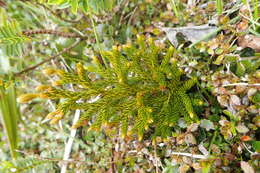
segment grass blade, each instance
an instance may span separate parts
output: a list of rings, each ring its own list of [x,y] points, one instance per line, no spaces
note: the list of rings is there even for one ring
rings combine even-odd
[[[252,2],[254,2],[253,6],[254,10],[254,15],[253,13],[254,17],[254,20],[257,22],[260,16],[259,15],[259,9],[258,9],[260,2],[259,4],[259,0],[255,0]]]
[[[178,8],[176,3],[175,0],[171,0],[172,6],[174,13],[179,20],[180,18],[180,16]]]
[[[0,114],[5,131],[6,135],[8,139],[9,146],[12,158],[15,159],[16,157],[16,152],[15,150],[17,149],[18,137],[17,125],[19,117],[19,112],[17,107],[16,96],[15,87],[13,83],[12,82],[9,86],[5,87],[2,81],[0,81]]]
[[[216,4],[217,10],[218,15],[221,15],[223,11],[223,1],[221,0],[216,0]]]

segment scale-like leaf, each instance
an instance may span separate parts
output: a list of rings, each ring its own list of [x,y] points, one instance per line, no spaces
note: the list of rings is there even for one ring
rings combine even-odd
[[[23,51],[23,45],[27,40],[28,42],[29,38],[22,34],[22,32],[19,25],[16,21],[11,21],[13,22],[8,22],[4,24],[4,25],[0,27],[0,43],[3,54],[7,56],[18,56],[22,55]]]

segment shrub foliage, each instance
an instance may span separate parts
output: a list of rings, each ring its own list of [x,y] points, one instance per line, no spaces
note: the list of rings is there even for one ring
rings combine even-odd
[[[139,36],[135,45],[128,44],[121,47],[115,47],[110,51],[102,52],[100,58],[94,57],[95,65],[84,68],[82,64],[77,64],[76,73],[66,72],[62,70],[45,69],[44,73],[50,75],[55,75],[59,76],[59,80],[53,83],[57,86],[40,86],[36,89],[41,92],[36,95],[42,98],[57,99],[64,98],[63,102],[59,104],[56,111],[49,114],[47,118],[51,119],[51,123],[55,123],[62,119],[68,111],[78,109],[85,110],[79,121],[72,126],[75,128],[82,126],[91,121],[90,129],[99,130],[103,126],[120,127],[122,136],[133,134],[137,134],[139,139],[142,139],[144,132],[148,131],[156,136],[161,136],[165,137],[171,134],[172,128],[181,116],[188,122],[196,120],[196,116],[192,106],[192,101],[186,93],[196,82],[195,78],[184,80],[180,79],[184,72],[177,66],[177,61],[174,57],[176,50],[172,47],[168,48],[158,45],[151,39],[145,42],[144,37]],[[79,87],[75,92],[65,88],[66,84],[74,84]],[[20,100],[28,100],[37,96],[34,94],[28,94],[20,97]]]

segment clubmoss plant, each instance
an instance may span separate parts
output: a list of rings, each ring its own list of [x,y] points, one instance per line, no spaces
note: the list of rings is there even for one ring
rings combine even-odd
[[[47,69],[43,72],[48,75],[56,75],[60,78],[52,86],[41,86],[37,87],[38,97],[52,99],[61,99],[65,100],[57,106],[57,110],[49,114],[46,118],[51,119],[51,123],[56,123],[65,116],[68,111],[79,109],[84,112],[77,123],[72,126],[75,128],[91,123],[89,129],[98,130],[105,126],[112,127],[118,127],[123,137],[127,135],[137,134],[140,141],[146,131],[155,136],[167,137],[172,134],[173,127],[181,116],[189,123],[198,119],[193,109],[191,98],[187,94],[188,90],[196,83],[197,79],[193,78],[182,81],[183,71],[177,66],[176,53],[174,47],[165,48],[164,46],[158,45],[151,39],[145,40],[144,36],[138,36],[135,44],[130,44],[115,47],[110,51],[102,52],[103,58],[93,57],[94,62],[93,65],[84,67],[82,64],[77,64],[75,73],[67,72],[61,70]],[[74,84],[76,91],[66,89],[67,84]]]

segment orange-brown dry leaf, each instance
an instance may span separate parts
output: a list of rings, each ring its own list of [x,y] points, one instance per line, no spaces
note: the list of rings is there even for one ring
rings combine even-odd
[[[5,7],[6,6],[6,2],[1,0],[0,1],[0,7]]]
[[[238,38],[238,45],[243,48],[248,47],[252,48],[253,49],[257,52],[260,52],[260,37],[259,37],[249,34],[242,36]]]
[[[248,141],[252,140],[250,136],[242,136],[240,139],[240,140],[246,142],[244,141]]]
[[[238,31],[242,32],[240,31],[246,31],[247,30],[249,26],[248,21],[244,19],[245,20],[243,20],[236,25],[237,32]]]

